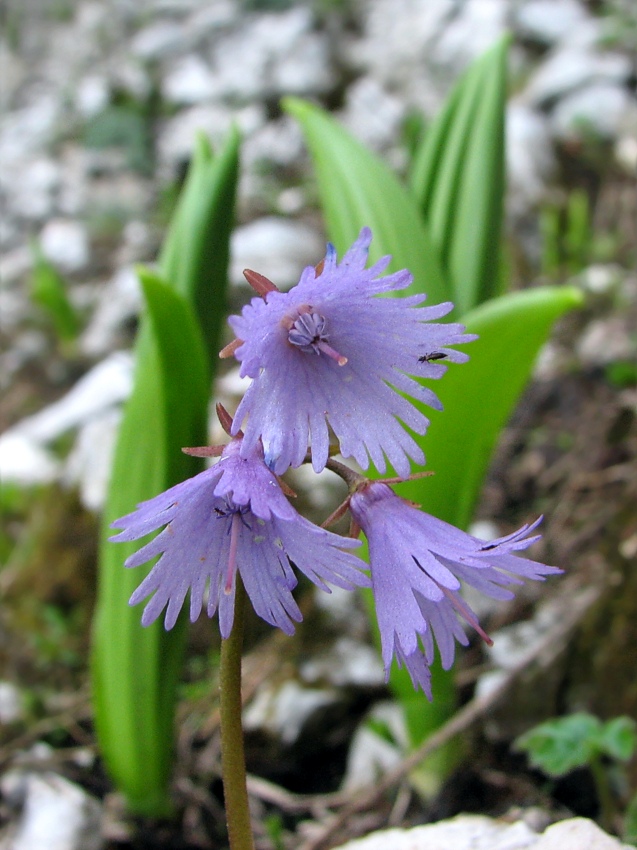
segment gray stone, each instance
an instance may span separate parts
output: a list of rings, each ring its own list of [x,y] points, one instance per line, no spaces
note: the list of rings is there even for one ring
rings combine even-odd
[[[286,288],[298,282],[301,271],[308,265],[316,265],[325,255],[325,242],[315,230],[302,222],[272,216],[268,216],[236,229],[231,238],[231,255],[230,278],[232,284],[248,286],[242,273],[244,269],[248,268],[263,274],[281,288]]]
[[[585,9],[578,0],[528,0],[514,7],[514,26],[518,33],[525,38],[532,40],[544,45],[552,45],[569,37],[575,29],[589,17]]]
[[[106,498],[118,428],[121,420],[121,409],[112,408],[91,419],[80,428],[74,445],[67,459],[62,477],[64,484],[78,488],[81,503],[86,509],[97,513],[103,508]]]
[[[548,185],[556,172],[556,163],[547,119],[540,113],[530,108],[519,100],[509,102],[506,111],[506,138],[507,206],[509,212],[514,216],[522,216],[536,207],[545,197]]]
[[[631,113],[637,113],[637,100],[624,88],[608,83],[596,83],[573,93],[560,101],[551,115],[551,127],[554,136],[561,140],[584,140],[590,136],[602,140],[613,140],[619,133],[623,124]]]
[[[356,69],[363,69],[379,80],[387,91],[401,91],[408,102],[422,109],[426,115],[434,115],[441,103],[444,86],[431,71],[431,51],[437,40],[441,37],[457,8],[456,0],[434,0],[424,3],[419,0],[371,0],[362,8],[364,32],[362,40],[347,45],[346,54]]]
[[[324,94],[334,87],[336,80],[331,64],[330,44],[326,35],[308,31],[299,35],[293,42],[290,48],[281,55],[274,66],[272,74],[272,88],[275,93],[303,96]]]
[[[0,724],[11,724],[23,718],[24,714],[24,709],[22,697],[20,690],[12,682],[6,681],[0,681]]]
[[[107,80],[105,76],[95,75],[89,75],[82,78],[78,83],[74,98],[74,104],[76,109],[83,118],[91,118],[100,112],[107,106],[110,96],[110,88]]]
[[[100,850],[104,845],[100,829],[101,808],[97,800],[87,794],[78,786],[51,772],[27,775],[26,799],[20,821],[13,836],[5,846],[7,850],[34,850],[39,847],[48,850]]]
[[[376,79],[370,76],[363,76],[347,89],[345,107],[341,117],[343,123],[354,135],[368,147],[380,152],[396,142],[400,128],[406,114],[406,105],[397,97],[387,92]]]
[[[322,64],[327,58],[327,43],[324,37],[312,32],[312,12],[307,8],[299,6],[281,13],[265,13],[255,16],[216,43],[212,58],[215,73],[219,81],[219,91],[223,97],[246,102],[291,91],[281,86],[294,85],[292,91],[305,93],[320,91],[331,84],[331,77]],[[307,53],[307,64],[303,67],[304,53]],[[297,75],[296,81],[291,77]]]
[[[223,144],[233,123],[237,125],[243,134],[250,134],[265,123],[266,117],[264,108],[260,105],[256,104],[234,111],[219,103],[212,103],[194,106],[181,110],[178,115],[166,122],[159,134],[158,143],[158,153],[165,179],[172,179],[175,168],[190,159],[197,134],[202,133],[211,139],[213,147],[217,148]]]
[[[179,53],[183,49],[184,37],[182,28],[175,21],[165,20],[158,20],[138,32],[130,44],[131,53],[135,56],[146,61],[161,60]]]
[[[86,226],[79,221],[57,218],[49,220],[40,233],[39,238],[41,249],[46,258],[63,272],[77,272],[82,270],[88,265],[90,258],[90,248],[88,232]]]
[[[628,57],[617,53],[610,53],[599,54],[583,48],[575,48],[570,45],[551,54],[539,67],[531,78],[525,91],[525,97],[534,105],[544,105],[593,82],[626,83],[632,72],[631,62]]]
[[[170,103],[191,105],[210,99],[218,88],[215,78],[207,64],[198,55],[190,55],[181,59],[165,74],[162,84],[162,92],[164,99]]]
[[[345,772],[341,787],[345,791],[352,791],[368,786],[400,763],[403,757],[400,748],[383,738],[366,725],[361,725],[355,732],[350,745]],[[376,720],[380,719],[374,711],[374,716]]]
[[[386,830],[374,833],[364,838],[348,842],[334,850],[418,850],[585,850],[629,850],[629,846],[604,832],[593,821],[583,818],[573,818],[552,824],[541,834],[536,833],[523,821],[509,823],[479,815],[466,815],[462,814],[452,819],[407,830],[399,829]]]
[[[504,0],[466,0],[459,12],[432,45],[430,61],[450,69],[456,74],[464,70],[472,61],[480,56],[496,42],[507,30],[508,3]]]
[[[637,357],[637,345],[632,338],[632,334],[629,319],[625,314],[617,314],[602,318],[594,319],[587,326],[577,343],[578,358],[583,364],[595,366],[604,366],[619,360],[634,361]]]
[[[335,850],[407,850],[528,850],[533,847],[538,837],[525,823],[519,822],[512,824],[494,820],[485,816],[477,815],[460,815],[453,819],[410,829],[391,829],[373,833],[365,838],[348,842]],[[582,850],[581,846],[576,850]]]
[[[261,690],[247,708],[244,714],[244,727],[246,731],[263,730],[288,745],[293,744],[299,736],[304,726],[313,715],[336,702],[338,698],[335,690],[322,688],[306,688],[294,681],[288,681],[277,687],[269,687]]]
[[[345,631],[350,636],[363,640],[368,635],[369,627],[369,619],[362,606],[358,595],[349,590],[343,588],[333,587],[329,594],[316,590],[314,594],[314,604],[326,617],[329,623],[338,630]]]
[[[5,484],[9,482],[24,487],[50,483],[58,479],[60,471],[60,465],[56,458],[34,440],[11,429],[0,435],[0,478]]]
[[[30,417],[24,419],[4,434],[14,434],[45,445],[68,431],[88,421],[113,405],[120,403],[126,399],[130,393],[132,384],[132,356],[127,352],[115,352],[85,374],[63,398]]]
[[[97,306],[90,322],[80,338],[79,344],[82,352],[91,357],[103,356],[116,347],[123,325],[140,313],[142,299],[139,280],[134,270],[130,266],[119,270],[107,284],[102,285]]]
[[[383,666],[377,651],[367,644],[360,643],[347,637],[341,637],[323,653],[309,659],[301,664],[299,673],[304,682],[309,684],[326,683],[339,687],[377,688],[384,684],[385,678]]]
[[[14,163],[14,168],[4,170],[4,175],[1,179],[1,183],[8,195],[9,208],[12,214],[32,221],[43,220],[51,216],[54,210],[56,195],[61,182],[62,176],[59,164],[47,157],[39,156],[33,159],[24,161],[18,166]]]

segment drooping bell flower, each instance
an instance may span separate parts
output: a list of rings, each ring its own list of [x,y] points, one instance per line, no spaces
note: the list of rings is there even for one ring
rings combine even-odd
[[[524,579],[543,580],[545,576],[561,573],[560,569],[518,556],[516,552],[526,549],[539,539],[539,535],[532,535],[541,518],[509,535],[489,542],[478,539],[426,513],[400,497],[385,483],[361,480],[348,499],[350,513],[367,537],[375,606],[381,637],[383,660],[387,676],[393,658],[407,667],[415,687],[420,686],[431,699],[429,666],[434,659],[434,640],[438,647],[443,668],[449,670],[454,660],[456,640],[465,646],[468,642],[460,621],[465,621],[490,643],[475,614],[460,595],[461,582],[471,586],[487,596],[502,600],[514,598],[509,586],[523,584]]]
[[[124,566],[136,567],[156,556],[161,556],[131,597],[130,604],[135,604],[153,594],[143,611],[142,624],[147,625],[157,619],[166,607],[165,628],[172,629],[190,591],[190,621],[199,617],[207,593],[206,611],[211,618],[218,610],[221,635],[226,639],[232,630],[236,581],[239,574],[255,612],[267,622],[288,634],[294,631],[293,622],[303,618],[291,592],[297,583],[293,565],[319,587],[329,592],[329,584],[349,589],[370,584],[369,579],[362,571],[367,565],[347,551],[360,543],[326,531],[298,514],[286,497],[276,477],[265,464],[259,445],[242,455],[240,436],[225,447],[218,462],[212,467],[139,505],[134,512],[115,521],[112,527],[123,530],[111,539],[117,541],[133,541],[164,527],[156,537],[127,559]]]

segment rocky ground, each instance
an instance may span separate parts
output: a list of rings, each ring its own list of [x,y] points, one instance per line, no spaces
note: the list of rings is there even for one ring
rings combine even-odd
[[[606,717],[637,713],[634,670],[637,659],[637,275],[635,271],[637,236],[637,16],[632,0],[315,0],[304,3],[281,0],[8,1],[3,7],[0,151],[1,341],[0,471],[2,494],[0,656],[0,846],[4,849],[223,848],[214,684],[207,679],[216,626],[202,621],[193,629],[180,707],[174,794],[179,817],[174,824],[131,823],[103,772],[92,731],[87,668],[90,616],[94,593],[96,528],[119,411],[131,388],[131,347],[140,300],[133,264],[154,259],[199,129],[219,144],[233,121],[244,134],[238,220],[232,243],[231,281],[235,300],[247,297],[240,270],[253,267],[284,286],[324,253],[324,235],[300,131],[278,108],[285,93],[316,99],[399,171],[405,168],[415,114],[431,119],[460,72],[507,29],[512,32],[511,93],[507,111],[507,230],[514,286],[569,281],[585,290],[586,307],[563,322],[539,360],[534,380],[504,435],[483,494],[478,518],[503,534],[542,511],[547,517],[540,558],[567,567],[562,587],[484,615],[496,640],[492,652],[472,645],[457,671],[464,704],[489,691],[489,676],[513,673],[505,704],[494,704],[468,722],[470,755],[436,799],[424,802],[403,779],[373,805],[352,810],[333,841],[389,824],[406,826],[469,811],[494,815],[533,810],[537,829],[568,813],[596,817],[596,804],[586,772],[548,787],[508,748],[513,737],[540,719],[584,707]],[[260,848],[310,847],[331,813],[347,812],[363,776],[401,764],[401,751],[366,737],[360,721],[372,711],[396,723],[362,610],[337,595],[327,609],[307,595],[306,629],[292,642],[252,624],[246,666],[248,753]],[[75,342],[63,343],[32,296],[34,241],[66,281],[82,327]],[[311,497],[323,515],[331,509],[330,482]],[[539,646],[524,675],[514,671],[521,652]],[[232,396],[237,382],[232,372],[223,378],[218,392]],[[321,623],[326,642],[312,643],[313,623]],[[554,649],[543,662],[548,634]],[[66,827],[54,845],[54,825]]]

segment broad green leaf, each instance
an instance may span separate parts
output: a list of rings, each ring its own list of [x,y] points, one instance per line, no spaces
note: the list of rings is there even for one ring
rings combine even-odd
[[[430,513],[460,528],[466,528],[471,520],[477,498],[500,432],[506,423],[529,379],[534,362],[555,321],[566,312],[582,304],[581,291],[570,287],[539,287],[510,294],[487,302],[462,318],[468,331],[479,334],[479,339],[465,346],[471,360],[464,364],[451,364],[441,380],[430,384],[444,405],[444,412],[426,412],[431,421],[428,431],[419,441],[426,455],[427,467],[435,472],[435,476],[399,485],[400,494],[419,503]]]
[[[526,752],[532,765],[539,768],[549,776],[560,777],[579,767],[590,764],[597,752],[597,740],[601,730],[601,720],[587,713],[582,712],[547,721],[530,730],[515,741],[515,748]]]
[[[600,734],[599,742],[599,748],[602,753],[622,761],[628,761],[633,755],[637,747],[637,723],[631,718],[626,715],[612,719],[604,724]]]
[[[227,270],[218,260],[207,266],[210,251],[218,258],[227,258],[238,160],[238,136],[232,134],[225,148],[213,162],[208,147],[200,141],[186,186],[185,197],[178,206],[162,261],[167,288],[152,273],[142,273],[148,311],[142,320],[136,346],[136,366],[133,392],[125,408],[116,447],[100,542],[98,595],[93,633],[93,688],[98,739],[109,772],[134,813],[159,816],[168,810],[167,790],[172,758],[175,691],[183,654],[186,624],[181,618],[170,633],[158,622],[146,629],[140,626],[141,611],[128,607],[128,599],[150,568],[124,569],[124,559],[140,545],[109,543],[111,521],[132,511],[139,502],[150,498],[201,469],[199,461],[181,453],[181,447],[205,443],[210,380],[217,362],[218,335],[223,317]],[[188,263],[181,257],[182,247]]]
[[[504,115],[506,95],[506,61],[509,38],[505,37],[471,66],[454,89],[441,113],[432,124],[415,156],[410,182],[433,242],[439,252],[444,272],[452,289],[451,297],[461,314],[500,293],[499,259],[504,187]]]
[[[393,255],[390,271],[408,268],[414,276],[414,284],[402,294],[427,291],[429,303],[437,303],[451,298],[442,273],[437,253],[423,224],[414,199],[384,163],[354,138],[329,115],[317,107],[296,98],[285,98],[283,107],[299,122],[314,163],[322,206],[329,235],[340,255],[354,242],[363,226],[369,226],[374,234],[369,256],[372,262],[389,253]]]
[[[223,149],[213,158],[208,140],[202,134],[197,138],[195,154],[162,250],[159,263],[162,277],[191,302],[201,325],[210,362],[216,363],[219,347],[219,336],[225,317],[225,288],[229,256],[230,235],[234,224],[234,205],[239,163],[238,150],[240,141],[238,131],[233,128]]]
[[[96,720],[102,752],[115,784],[124,792],[132,810],[145,815],[166,813],[166,790],[171,766],[175,688],[181,663],[186,624],[182,618],[171,633],[166,633],[160,620],[147,628],[140,626],[141,610],[128,608],[127,601],[148,570],[125,570],[122,562],[139,547],[139,543],[114,544],[108,541],[110,522],[132,510],[136,504],[163,491],[168,486],[200,471],[200,463],[180,452],[182,445],[199,445],[206,440],[206,414],[209,384],[201,334],[183,297],[147,276],[144,285],[149,315],[135,377],[135,389],[127,405],[118,437],[100,552],[100,599],[95,618],[93,667]]]

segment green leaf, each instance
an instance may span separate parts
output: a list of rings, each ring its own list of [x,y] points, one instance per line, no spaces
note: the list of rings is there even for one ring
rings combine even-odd
[[[504,116],[506,96],[506,63],[509,38],[505,37],[471,66],[456,86],[439,115],[432,124],[415,156],[410,182],[434,244],[438,249],[444,271],[452,289],[450,296],[461,314],[500,293],[499,257],[504,191]]]
[[[234,206],[239,164],[238,154],[240,138],[237,130],[233,128],[223,149],[213,158],[208,140],[202,134],[197,137],[195,152],[191,166],[161,252],[159,264],[163,278],[192,303],[201,325],[210,362],[217,363],[220,333],[225,317],[227,276],[230,236],[234,223]]]
[[[566,312],[582,304],[582,296],[580,290],[570,287],[540,287],[503,296],[488,302],[462,318],[468,331],[479,334],[479,339],[466,346],[471,359],[466,364],[452,364],[440,382],[431,385],[444,405],[444,412],[429,412],[431,423],[425,436],[418,440],[426,454],[427,466],[436,473],[430,478],[407,482],[399,487],[400,494],[419,503],[430,513],[460,528],[468,527],[497,440],[529,379],[534,362],[555,321]]]
[[[38,245],[34,242],[31,246],[34,262],[31,281],[31,295],[34,303],[47,313],[51,320],[58,338],[65,342],[71,341],[77,337],[80,329],[80,323],[79,316],[69,300],[67,292],[67,284],[57,270],[46,258]]]
[[[601,721],[592,715],[583,712],[548,721],[530,730],[515,741],[514,745],[516,749],[527,752],[530,763],[552,777],[560,777],[579,767],[589,765],[597,750],[596,741],[601,729]]]
[[[168,783],[172,764],[174,709],[176,686],[180,673],[185,637],[185,621],[182,616],[172,631],[166,633],[160,621],[145,629],[140,626],[141,611],[128,608],[128,598],[151,568],[123,569],[124,559],[142,544],[109,543],[111,521],[132,511],[136,505],[201,470],[201,461],[181,453],[181,447],[205,444],[210,381],[216,365],[219,332],[224,315],[227,268],[221,260],[227,258],[238,163],[238,135],[232,133],[224,150],[212,161],[209,147],[200,141],[162,256],[163,279],[143,270],[141,274],[147,305],[136,344],[136,365],[133,392],[125,408],[118,435],[100,542],[98,594],[93,631],[93,692],[98,738],[108,771],[134,813],[156,817],[168,811]],[[211,250],[216,258],[208,264]]]
[[[341,255],[354,242],[363,226],[370,226],[374,237],[370,251],[370,258],[372,262],[389,253],[393,255],[390,271],[408,268],[414,276],[414,285],[400,294],[427,292],[430,303],[449,300],[450,293],[441,270],[438,255],[423,224],[414,199],[385,164],[355,139],[323,110],[299,99],[287,97],[282,106],[299,122],[314,163],[320,196],[329,235]]]
[[[96,722],[102,753],[116,786],[125,793],[131,811],[148,816],[168,813],[166,790],[171,768],[175,688],[181,665],[185,635],[185,622],[182,618],[171,633],[166,633],[159,621],[146,628],[140,626],[141,611],[127,607],[127,600],[149,570],[125,570],[122,562],[140,546],[138,542],[119,544],[108,542],[110,522],[132,510],[134,506],[200,470],[200,463],[179,451],[184,445],[200,445],[206,439],[206,414],[209,384],[201,334],[183,297],[147,275],[144,282],[149,318],[142,327],[134,390],[128,402],[119,432],[100,549],[100,575],[99,600],[94,625],[93,666]]]
[[[600,734],[598,745],[601,752],[620,761],[628,761],[633,755],[637,747],[637,724],[632,718],[624,716],[612,719],[604,724]]]

